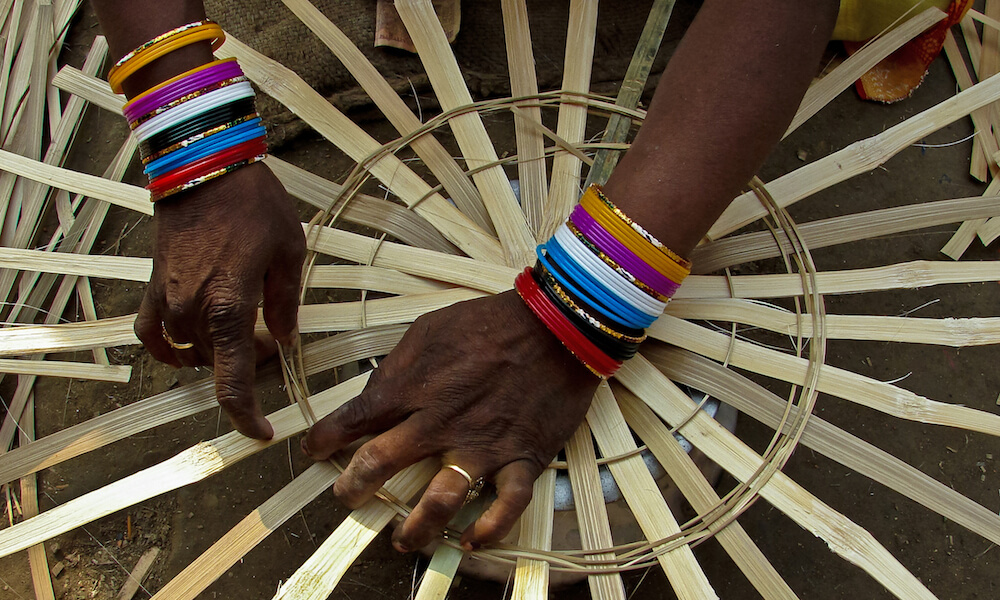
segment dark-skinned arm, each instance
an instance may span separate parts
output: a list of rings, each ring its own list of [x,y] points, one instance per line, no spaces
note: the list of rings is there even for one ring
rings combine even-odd
[[[599,381],[577,362],[512,291],[494,297],[458,304],[417,319],[396,349],[382,363],[361,395],[313,427],[302,446],[313,458],[324,458],[365,435],[378,434],[359,448],[333,491],[349,507],[361,506],[393,473],[430,455],[494,482],[498,498],[461,536],[464,547],[498,541],[509,531],[531,498],[532,484],[583,419]],[[634,143],[605,187],[607,194],[626,213],[679,254],[688,255],[723,210],[758,169],[787,126],[815,71],[836,19],[837,0],[756,0],[741,2],[706,0],[662,77],[645,122]],[[444,468],[433,479],[411,514],[394,533],[393,544],[402,552],[422,547],[440,532],[464,502],[468,483],[460,473]]]
[[[214,368],[217,398],[238,430],[249,437],[269,439],[274,433],[253,397],[256,358],[274,350],[274,346],[253,337],[259,299],[263,298],[264,317],[270,333],[282,344],[291,344],[295,336],[301,266],[305,251],[304,235],[291,198],[266,166],[256,163],[156,203],[154,210],[155,242],[153,271],[135,325],[137,335],[154,358],[177,367],[210,365]],[[206,18],[201,0],[92,0],[115,61],[144,42],[181,25]],[[137,71],[123,83],[126,94],[130,99],[159,83],[213,59],[209,41],[179,49]],[[163,335],[164,328],[176,343],[193,343],[190,349],[173,349]]]

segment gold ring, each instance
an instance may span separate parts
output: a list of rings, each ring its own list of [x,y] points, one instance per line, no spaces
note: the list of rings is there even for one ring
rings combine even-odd
[[[468,484],[468,490],[463,506],[473,501],[479,497],[485,483],[484,477],[480,477],[474,480],[470,474],[464,469],[456,464],[444,464],[442,468],[446,468],[452,470],[465,478]]]
[[[174,341],[168,333],[165,327],[165,324],[161,322],[161,331],[163,339],[167,342],[170,347],[176,350],[184,350],[193,348],[194,344],[190,342],[182,343],[178,343]]]

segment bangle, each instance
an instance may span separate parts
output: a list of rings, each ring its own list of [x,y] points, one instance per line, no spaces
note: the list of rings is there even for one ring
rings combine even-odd
[[[246,99],[217,107],[205,112],[196,118],[155,135],[140,143],[141,156],[148,156],[161,151],[165,148],[187,139],[196,134],[247,117],[254,118],[258,116],[255,110],[253,99]]]
[[[586,303],[595,311],[614,323],[616,327],[632,329],[642,329],[633,326],[625,322],[623,318],[591,299],[577,287],[565,273],[542,253],[542,245],[536,247],[536,255],[539,262],[547,272],[553,276],[563,288],[570,292],[578,298],[590,300]]]
[[[183,104],[214,91],[237,84],[249,82],[248,77],[241,75],[215,82],[180,96],[145,114],[129,120],[129,126],[133,130],[151,119]]]
[[[198,68],[192,69],[141,94],[127,103],[123,108],[123,113],[130,122],[147,114],[182,97],[216,83],[245,75],[234,59],[226,59],[213,61]]]
[[[153,39],[134,50],[118,61],[110,71],[108,79],[112,90],[116,93],[122,93],[122,86],[125,80],[141,68],[178,49],[202,41],[212,41],[212,50],[217,50],[225,40],[225,34],[219,25],[209,20],[205,20],[179,27]]]
[[[182,85],[182,82],[205,71],[210,71],[219,67],[220,65],[228,69],[230,64],[236,64],[236,58],[227,58],[229,59],[216,60],[193,68],[167,80],[147,90],[136,96],[126,103],[125,108],[138,104],[143,107],[145,102],[150,102],[148,110],[157,106],[157,102],[152,102],[162,98],[161,94],[165,92],[169,94],[171,89],[178,85]],[[142,114],[142,111],[137,110],[137,114]],[[243,71],[238,71],[241,75]]]
[[[575,297],[569,292],[561,287],[552,274],[540,262],[536,262],[534,270],[538,279],[546,289],[550,289],[558,300],[557,303],[564,306],[585,321],[592,327],[624,343],[641,344],[646,338],[645,330],[620,327],[616,330],[586,310],[591,307],[583,300]]]
[[[221,175],[220,171],[238,163],[257,157],[263,158],[266,154],[266,145],[262,139],[257,138],[229,148],[167,173],[151,181],[148,187],[155,201],[179,191],[193,187],[190,183],[196,181],[200,184],[208,179],[202,179],[208,175]]]
[[[155,153],[142,158],[142,163],[145,165],[172,152],[189,146],[201,140],[236,126],[253,121],[260,123],[260,117],[255,114],[252,114],[207,130],[194,135],[174,144]]]
[[[669,249],[656,238],[637,223],[632,220],[613,203],[606,195],[600,185],[592,183],[591,187],[597,197],[623,221],[659,250],[681,266],[689,271],[691,267],[691,262],[681,257]]]
[[[249,82],[243,82],[234,85],[216,90],[200,96],[173,109],[159,115],[145,122],[134,130],[134,134],[139,141],[144,141],[157,134],[177,125],[190,120],[214,108],[241,100],[254,97],[254,91]]]
[[[670,297],[661,294],[636,277],[631,273],[616,262],[609,256],[596,246],[579,231],[571,221],[567,220],[563,225],[588,250],[618,274],[644,293],[650,297],[663,303],[669,302]]]
[[[263,138],[267,133],[257,119],[225,130],[217,135],[210,136],[201,141],[162,157],[147,164],[143,171],[152,179],[158,177],[171,170],[179,167],[186,163],[194,162],[229,147],[257,138]]]

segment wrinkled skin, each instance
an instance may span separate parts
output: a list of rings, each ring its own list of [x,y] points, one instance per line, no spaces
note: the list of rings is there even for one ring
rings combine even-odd
[[[136,334],[155,359],[176,366],[214,366],[217,398],[235,426],[242,434],[259,439],[271,439],[273,431],[254,399],[253,392],[256,359],[277,349],[273,342],[266,344],[253,336],[258,302],[263,295],[263,313],[270,335],[287,346],[295,340],[299,285],[305,252],[305,237],[291,199],[267,167],[259,162],[155,204],[156,243],[152,275],[135,324]],[[163,327],[175,344],[194,343],[193,349],[172,349],[163,334]]]
[[[453,463],[465,469],[474,479],[481,476],[496,486],[497,499],[464,533],[460,542],[467,549],[504,538],[531,499],[533,483],[582,421],[600,380],[576,360],[512,291],[493,297],[460,303],[420,317],[374,373],[362,394],[317,423],[302,442],[303,450],[313,458],[322,460],[365,435],[379,434],[359,448],[334,487],[334,493],[347,507],[356,508],[371,498],[387,479],[403,468],[431,456],[440,456],[443,464]],[[392,537],[395,548],[405,552],[422,547],[438,535],[464,503],[469,483],[457,472],[444,468],[436,475],[414,509]]]

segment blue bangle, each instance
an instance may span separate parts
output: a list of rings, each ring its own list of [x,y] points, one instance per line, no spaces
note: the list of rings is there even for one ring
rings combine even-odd
[[[228,147],[262,136],[267,135],[259,117],[232,127],[193,143],[187,147],[176,150],[147,164],[143,170],[147,175],[154,178],[183,165],[205,157]]]
[[[616,293],[594,278],[577,264],[573,259],[561,246],[556,239],[552,238],[545,244],[550,258],[554,261],[587,292],[589,297],[593,298],[610,310],[614,311],[628,325],[636,328],[645,329],[657,319],[639,311],[621,300]]]

